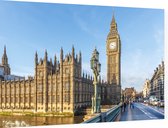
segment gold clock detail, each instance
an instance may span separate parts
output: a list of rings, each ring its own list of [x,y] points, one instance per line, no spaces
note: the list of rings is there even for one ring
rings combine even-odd
[[[111,42],[109,46],[110,48],[110,49],[114,50],[116,47],[116,42]]]

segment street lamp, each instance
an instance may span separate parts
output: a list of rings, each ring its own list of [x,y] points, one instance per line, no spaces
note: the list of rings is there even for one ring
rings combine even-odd
[[[100,100],[100,94],[98,97],[98,92],[97,81],[98,81],[97,79],[101,70],[101,65],[99,61],[99,53],[95,47],[95,51],[94,49],[90,62],[91,66],[92,71],[93,69],[94,79],[93,83],[94,87],[94,96],[92,98],[92,113],[99,113],[100,111],[100,102],[101,98]]]

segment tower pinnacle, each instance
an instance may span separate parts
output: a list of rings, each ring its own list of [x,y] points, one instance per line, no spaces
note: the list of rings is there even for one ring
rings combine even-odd
[[[4,75],[9,75],[10,73],[10,68],[8,63],[8,59],[6,51],[6,44],[4,47],[4,53],[2,57],[2,66],[4,66]]]
[[[111,25],[115,25],[116,23],[114,14],[114,10],[113,12],[112,21],[111,20]]]
[[[2,64],[4,65],[8,65],[8,60],[6,52],[6,44],[4,47],[4,53],[2,57]]]
[[[4,55],[6,55],[6,44],[4,47]]]

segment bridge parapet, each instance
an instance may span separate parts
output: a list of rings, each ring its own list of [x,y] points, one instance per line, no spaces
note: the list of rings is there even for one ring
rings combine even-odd
[[[121,105],[123,104],[119,103],[121,104],[117,105],[105,112],[103,112],[99,114],[98,114],[91,118],[83,122],[82,123],[82,124],[87,123],[91,123],[106,122],[110,122],[114,121],[120,112],[121,110]]]

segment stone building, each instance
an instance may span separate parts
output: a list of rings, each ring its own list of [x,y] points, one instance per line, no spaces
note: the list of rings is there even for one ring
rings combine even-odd
[[[113,16],[110,26],[110,31],[107,37],[106,43],[106,47],[107,63],[107,84],[108,82],[107,91],[107,99],[109,100],[109,104],[118,104],[121,100],[121,43],[120,36],[118,30],[116,21],[114,15]]]
[[[86,107],[91,106],[91,98],[93,94],[93,78],[86,74],[81,75],[82,65],[82,57],[81,53],[75,55],[74,47],[72,47],[72,54],[63,55],[63,50],[61,47],[60,60],[58,61],[56,55],[54,58],[54,62],[52,62],[52,59],[48,60],[48,55],[46,50],[43,59],[38,59],[38,53],[35,54],[35,76],[27,79],[1,80],[0,83],[0,111],[19,111],[42,112],[66,112],[75,113],[78,109]],[[104,99],[105,101],[104,92],[105,88],[100,79],[98,84],[99,88],[99,93],[102,97],[102,103]]]
[[[134,87],[130,87],[132,88],[126,88],[123,90],[124,100],[126,102],[130,101],[134,101],[136,97],[136,89],[135,91]]]
[[[146,79],[143,87],[143,92],[142,90],[143,94],[143,98],[149,98],[150,94],[150,80],[148,79]]]
[[[150,89],[150,96],[154,96],[159,100],[164,100],[164,63],[163,60],[161,64],[159,64],[159,65],[154,72],[152,77],[150,81],[150,86],[151,84]]]

